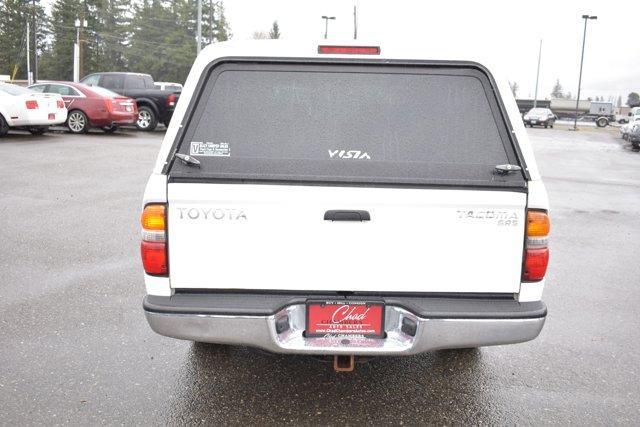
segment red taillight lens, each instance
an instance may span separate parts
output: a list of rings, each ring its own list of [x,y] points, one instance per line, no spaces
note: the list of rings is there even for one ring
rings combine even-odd
[[[170,94],[167,98],[166,103],[167,106],[175,106],[177,98],[178,97],[174,94]]]
[[[372,55],[380,55],[380,46],[346,46],[324,45],[319,45],[318,48],[318,54],[349,54]]]
[[[549,259],[548,236],[550,229],[550,223],[547,211],[531,210],[527,212],[527,232],[525,249],[524,254],[524,260],[522,281],[538,281],[543,279],[546,273]]]
[[[147,274],[158,275],[166,275],[168,270],[167,266],[166,243],[162,242],[155,242],[141,241],[141,256],[144,269]]]
[[[62,99],[58,99],[56,102],[57,106],[57,108],[61,109],[65,107],[64,101]]]
[[[538,281],[543,279],[546,273],[549,257],[549,252],[548,248],[543,248],[539,249],[525,249],[525,260],[523,278],[527,281]]]
[[[167,275],[168,270],[166,236],[166,208],[164,204],[148,204],[144,209],[141,217],[142,233],[141,254],[144,269],[147,274],[158,275]]]
[[[39,108],[37,100],[27,100],[25,103],[27,109],[31,110]]]

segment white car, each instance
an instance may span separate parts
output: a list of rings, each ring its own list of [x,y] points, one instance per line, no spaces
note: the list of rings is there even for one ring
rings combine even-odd
[[[62,124],[67,120],[67,111],[63,99],[60,95],[39,93],[20,86],[0,82],[0,136],[6,135],[11,128],[27,130],[33,134],[39,135],[45,132],[48,126]]]
[[[404,355],[449,348],[465,348],[523,342],[534,339],[544,326],[547,310],[542,298],[549,255],[549,202],[521,117],[505,76],[471,51],[458,56],[415,51],[410,46],[342,43],[332,44],[277,41],[241,41],[211,44],[200,53],[191,70],[146,187],[143,200],[141,253],[147,294],[142,305],[149,324],[158,334],[191,341],[251,346],[278,353],[331,355],[337,370],[353,370],[355,356]]]

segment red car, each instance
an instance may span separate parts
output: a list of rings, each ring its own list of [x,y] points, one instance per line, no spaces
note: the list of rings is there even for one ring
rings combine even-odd
[[[138,113],[135,100],[122,96],[103,88],[79,83],[65,82],[43,82],[28,87],[35,91],[47,93],[54,93],[62,96],[68,111],[67,126],[72,133],[85,133],[91,128],[99,128],[108,133],[112,133],[116,131],[119,125],[135,124],[138,119]]]

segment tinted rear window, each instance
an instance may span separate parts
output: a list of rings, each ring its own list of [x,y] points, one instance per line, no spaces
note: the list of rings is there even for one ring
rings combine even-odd
[[[489,81],[483,73],[474,69],[412,68],[384,66],[352,66],[227,64],[216,67],[201,88],[201,97],[191,105],[191,117],[184,132],[179,152],[196,156],[203,163],[201,168],[191,168],[175,162],[171,174],[176,177],[195,176],[226,179],[359,182],[366,183],[415,184],[460,183],[490,185],[497,182],[492,170],[497,164],[518,163],[510,147],[505,124],[500,120],[496,102],[487,95]],[[498,182],[522,183],[522,175],[505,178]]]

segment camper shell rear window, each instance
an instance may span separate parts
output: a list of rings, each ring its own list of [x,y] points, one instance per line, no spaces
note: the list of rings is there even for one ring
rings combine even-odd
[[[522,172],[499,177],[493,173],[496,165],[509,164],[522,165],[514,149],[515,145],[489,78],[481,69],[470,66],[427,66],[379,63],[267,63],[238,61],[221,63],[211,67],[201,80],[186,114],[173,151],[194,156],[201,162],[200,168],[169,160],[168,172],[172,180],[274,181],[296,183],[323,183],[407,185],[462,185],[524,187],[525,181]]]

